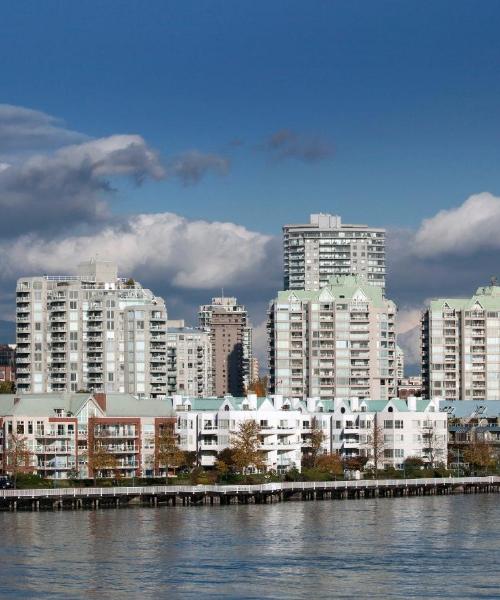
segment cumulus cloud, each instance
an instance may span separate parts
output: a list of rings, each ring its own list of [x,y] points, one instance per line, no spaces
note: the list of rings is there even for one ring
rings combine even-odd
[[[38,150],[52,148],[84,141],[88,139],[84,134],[67,129],[59,120],[43,112],[9,104],[0,104],[0,155],[15,152]]]
[[[272,255],[274,251],[273,238],[231,223],[201,221],[191,221],[171,213],[133,215],[120,226],[107,226],[93,235],[77,235],[48,240],[34,235],[21,236],[17,240],[1,245],[0,274],[7,276],[19,271],[20,263],[25,273],[61,273],[61,264],[73,269],[84,258],[95,254],[118,263],[123,274],[130,275],[142,274],[168,279],[171,284],[183,288],[209,289],[231,285],[237,287],[250,286],[266,273],[269,277],[271,267],[276,261]]]
[[[489,248],[500,248],[500,199],[489,193],[485,192],[471,196],[459,206],[448,210],[442,210],[432,217],[423,221],[415,236],[414,249],[417,255],[423,257],[430,257],[445,254],[465,255]]]
[[[109,177],[129,176],[138,184],[148,177],[158,179],[166,175],[157,155],[148,147],[142,137],[135,135],[115,135],[109,137],[64,147],[49,155],[36,154],[17,164],[4,167],[0,172],[0,209],[2,216],[0,223],[0,234],[11,235],[19,232],[45,229],[53,231],[70,225],[103,221],[108,215],[105,194],[112,192]]]
[[[171,160],[168,169],[169,175],[176,177],[186,186],[198,183],[204,176],[210,172],[220,175],[225,175],[229,172],[230,164],[229,159],[214,153],[202,153],[196,150],[191,150],[175,157]]]
[[[302,135],[290,129],[281,129],[272,134],[260,147],[269,152],[274,159],[280,159],[293,158],[308,163],[314,163],[328,158],[333,155],[333,147],[329,142],[319,136],[311,135]]]

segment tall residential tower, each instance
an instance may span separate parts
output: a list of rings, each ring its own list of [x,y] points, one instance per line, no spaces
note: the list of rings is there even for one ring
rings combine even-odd
[[[100,392],[124,392],[155,397],[165,396],[167,391],[166,310],[164,301],[132,279],[117,278],[117,265],[106,261],[91,260],[78,266],[78,275],[25,277],[18,280],[16,292],[17,342],[17,389],[19,393],[70,392],[85,390]]]
[[[283,227],[284,274],[284,289],[317,290],[328,284],[330,277],[338,275],[364,275],[368,283],[385,288],[385,230],[364,225],[343,224],[339,216],[320,214],[311,214],[309,223],[287,225]]]
[[[423,396],[428,397],[441,396],[448,400],[500,400],[500,286],[493,284],[489,286],[479,288],[471,298],[443,298],[432,301],[422,317],[422,362]]]
[[[229,394],[236,396],[241,396],[250,382],[250,363],[252,355],[252,331],[249,325],[247,312],[244,306],[238,304],[237,298],[212,298],[211,304],[200,306],[199,315],[199,326],[209,331],[211,344],[213,393],[217,396],[222,396]]]
[[[346,398],[351,397],[378,399],[387,399],[396,396],[396,351],[394,323],[396,308],[393,302],[384,298],[380,287],[368,284],[365,278],[352,276],[332,277],[328,285],[319,290],[292,290],[279,292],[278,297],[271,302],[268,321],[269,341],[270,385],[272,393],[290,397]]]

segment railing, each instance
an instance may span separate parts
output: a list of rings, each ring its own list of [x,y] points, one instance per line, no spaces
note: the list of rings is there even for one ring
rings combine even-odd
[[[451,485],[460,486],[469,484],[495,484],[500,485],[500,477],[496,476],[481,477],[443,478],[415,479],[330,481],[322,482],[280,482],[255,485],[200,485],[194,486],[172,485],[98,488],[56,488],[17,490],[0,490],[0,498],[16,498],[65,497],[94,497],[137,496],[191,494],[204,494],[208,493],[225,495],[243,493],[276,493],[282,491],[298,492],[302,491],[327,490],[372,489],[394,487],[404,488],[411,487],[433,487]]]

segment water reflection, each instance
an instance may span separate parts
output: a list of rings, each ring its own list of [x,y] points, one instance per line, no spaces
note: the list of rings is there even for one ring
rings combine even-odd
[[[0,578],[1,598],[160,598],[323,598],[429,598],[497,598],[500,583],[496,565],[500,549],[500,510],[497,495],[345,501],[301,502],[259,506],[148,508],[69,512],[1,513]]]

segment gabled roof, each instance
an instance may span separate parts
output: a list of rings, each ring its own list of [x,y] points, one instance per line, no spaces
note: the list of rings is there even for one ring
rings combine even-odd
[[[280,303],[285,303],[289,302],[293,299],[304,301],[319,301],[331,298],[335,300],[343,299],[348,300],[362,299],[379,308],[386,307],[388,303],[392,304],[391,300],[386,300],[380,287],[369,284],[363,276],[348,275],[346,276],[335,276],[331,278],[328,284],[319,290],[305,290],[279,291],[276,301]]]

